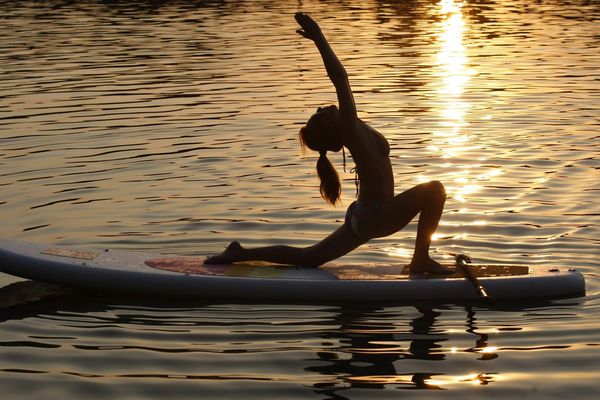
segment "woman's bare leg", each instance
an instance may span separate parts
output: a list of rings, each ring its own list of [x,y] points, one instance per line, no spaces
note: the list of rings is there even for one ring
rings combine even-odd
[[[401,230],[418,214],[420,214],[418,224],[416,241],[413,256],[410,264],[411,272],[418,273],[450,273],[454,271],[444,267],[429,257],[429,249],[431,244],[432,236],[436,230],[441,217],[446,198],[444,187],[439,181],[432,181],[414,187],[397,195],[385,210],[384,217],[387,221],[388,234]]]
[[[342,256],[353,250],[366,241],[357,238],[346,225],[343,225],[335,231],[317,244],[306,248],[302,248],[284,245],[271,246],[255,248],[244,248],[237,242],[230,243],[223,253],[215,256],[208,257],[205,261],[206,264],[229,264],[234,262],[251,261],[263,261],[281,264],[314,267],[318,266],[326,262]]]
[[[264,261],[276,263],[297,265],[302,255],[303,249],[284,245],[255,248],[243,248],[239,242],[235,241],[228,245],[224,252],[218,255],[209,257],[205,260],[205,264],[229,264],[234,262],[253,261]]]
[[[360,227],[367,235],[371,232],[373,237],[390,235],[404,228],[416,215],[420,213],[414,252],[410,265],[411,271],[415,273],[450,273],[454,271],[444,267],[429,257],[429,250],[432,236],[437,228],[443,209],[446,198],[444,187],[440,182],[434,181],[421,184],[395,196],[393,200],[386,204],[381,216],[381,220],[366,221],[364,228]],[[315,245],[305,248],[301,248],[283,245],[254,248],[244,248],[237,242],[232,242],[223,253],[205,259],[206,264],[225,264],[244,261],[264,261],[283,264],[315,267],[346,254],[367,241],[356,237],[345,223],[330,235]]]

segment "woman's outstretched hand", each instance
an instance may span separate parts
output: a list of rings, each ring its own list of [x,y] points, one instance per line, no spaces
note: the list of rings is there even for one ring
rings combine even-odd
[[[306,38],[314,41],[322,35],[321,30],[318,24],[309,16],[303,13],[299,12],[295,14],[295,18],[298,23],[302,28],[295,31]]]

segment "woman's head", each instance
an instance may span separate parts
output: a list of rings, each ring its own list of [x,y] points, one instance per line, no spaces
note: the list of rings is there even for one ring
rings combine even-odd
[[[300,143],[304,154],[307,147],[320,153],[317,163],[317,170],[320,181],[320,191],[321,195],[325,200],[334,205],[339,201],[341,194],[341,186],[338,174],[326,155],[327,150],[337,152],[343,149],[343,145],[341,132],[339,128],[339,109],[334,105],[322,108],[320,106],[317,111],[300,131]]]
[[[316,113],[312,115],[305,125],[300,131],[300,141],[304,152],[306,147],[318,152],[325,151],[332,151],[336,152],[342,150],[342,138],[339,127],[339,122],[340,118],[338,108],[334,105],[324,107],[319,107]]]

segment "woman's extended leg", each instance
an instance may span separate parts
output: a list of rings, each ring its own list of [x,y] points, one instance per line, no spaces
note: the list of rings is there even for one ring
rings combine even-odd
[[[394,233],[405,227],[416,215],[420,213],[418,224],[416,241],[413,255],[410,265],[411,271],[417,273],[449,273],[453,271],[442,266],[428,255],[433,233],[437,229],[446,199],[445,189],[439,181],[432,181],[427,183],[421,184],[395,196],[393,200],[386,205],[383,215],[384,220],[382,222],[385,226],[386,235]]]
[[[271,246],[255,248],[244,248],[237,242],[231,242],[224,252],[218,255],[209,257],[205,260],[205,264],[229,264],[234,262],[249,261],[264,261],[282,264],[312,267],[316,267],[326,262],[342,256],[346,254],[365,242],[365,240],[359,239],[355,236],[349,228],[344,224],[326,238],[314,245],[306,248],[301,248],[283,245]]]

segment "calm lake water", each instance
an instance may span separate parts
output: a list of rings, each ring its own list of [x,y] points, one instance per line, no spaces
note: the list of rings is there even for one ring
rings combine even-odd
[[[573,266],[585,274],[589,293],[583,298],[487,308],[461,304],[258,304],[182,302],[75,294],[61,289],[0,274],[0,382],[4,398],[169,399],[209,398],[390,399],[405,395],[423,398],[465,398],[596,399],[600,393],[600,206],[600,112],[600,3],[592,0],[554,1],[267,1],[15,1],[0,2],[0,236],[37,242],[154,251],[185,255],[210,255],[236,239],[251,246],[284,243],[301,246],[314,243],[336,227],[354,196],[353,174],[341,172],[341,154],[332,157],[343,179],[343,206],[330,208],[318,195],[314,154],[302,159],[296,132],[319,105],[335,103],[335,95],[314,45],[295,34],[294,11],[305,11],[316,17],[349,73],[361,116],[390,140],[397,192],[433,178],[445,182],[449,198],[432,250],[437,259],[449,261],[452,253],[465,252],[478,262]],[[409,261],[415,234],[415,224],[391,237],[375,240],[345,257],[345,261]]]

